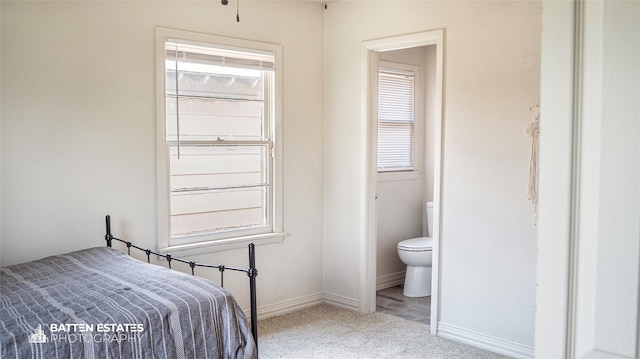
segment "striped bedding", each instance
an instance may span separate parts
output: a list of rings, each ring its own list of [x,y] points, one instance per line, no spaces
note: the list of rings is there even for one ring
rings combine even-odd
[[[115,249],[102,247],[88,249],[3,268],[0,273],[0,358],[165,358],[257,358],[257,351],[245,316],[230,293],[209,281],[136,260]]]

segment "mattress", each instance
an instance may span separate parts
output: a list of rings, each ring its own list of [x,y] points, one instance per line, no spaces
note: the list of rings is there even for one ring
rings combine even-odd
[[[257,358],[257,352],[246,317],[232,295],[226,290],[207,280],[136,260],[115,249],[99,247],[79,251],[0,269],[0,358],[7,358],[225,358]]]

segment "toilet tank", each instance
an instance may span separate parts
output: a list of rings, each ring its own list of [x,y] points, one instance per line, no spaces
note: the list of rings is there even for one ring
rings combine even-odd
[[[427,224],[427,236],[431,238],[433,234],[432,232],[433,230],[433,203],[434,202],[430,201],[426,203]]]

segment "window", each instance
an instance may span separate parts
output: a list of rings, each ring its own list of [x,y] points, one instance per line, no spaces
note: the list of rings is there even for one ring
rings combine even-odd
[[[280,191],[277,185],[280,153],[278,143],[276,88],[277,46],[158,28],[158,45],[162,47],[158,62],[162,68],[158,93],[162,104],[158,106],[159,143],[158,147],[160,248],[200,243],[218,243],[222,240],[244,239],[276,234],[280,231]]]
[[[414,125],[415,81],[415,71],[405,69],[381,67],[378,73],[378,172],[409,171],[414,170]]]

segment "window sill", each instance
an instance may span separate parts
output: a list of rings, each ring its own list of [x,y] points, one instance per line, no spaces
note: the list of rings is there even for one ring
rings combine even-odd
[[[394,181],[411,180],[415,180],[420,178],[420,171],[398,171],[394,172],[390,171],[388,172],[378,172],[378,181]]]
[[[173,254],[180,253],[181,256],[186,256],[220,252],[238,249],[247,248],[248,244],[252,242],[257,246],[279,243],[283,242],[286,235],[286,233],[270,233],[266,234],[255,235],[233,238],[211,241],[187,244],[164,247],[158,249],[159,252],[165,254],[169,253]]]

